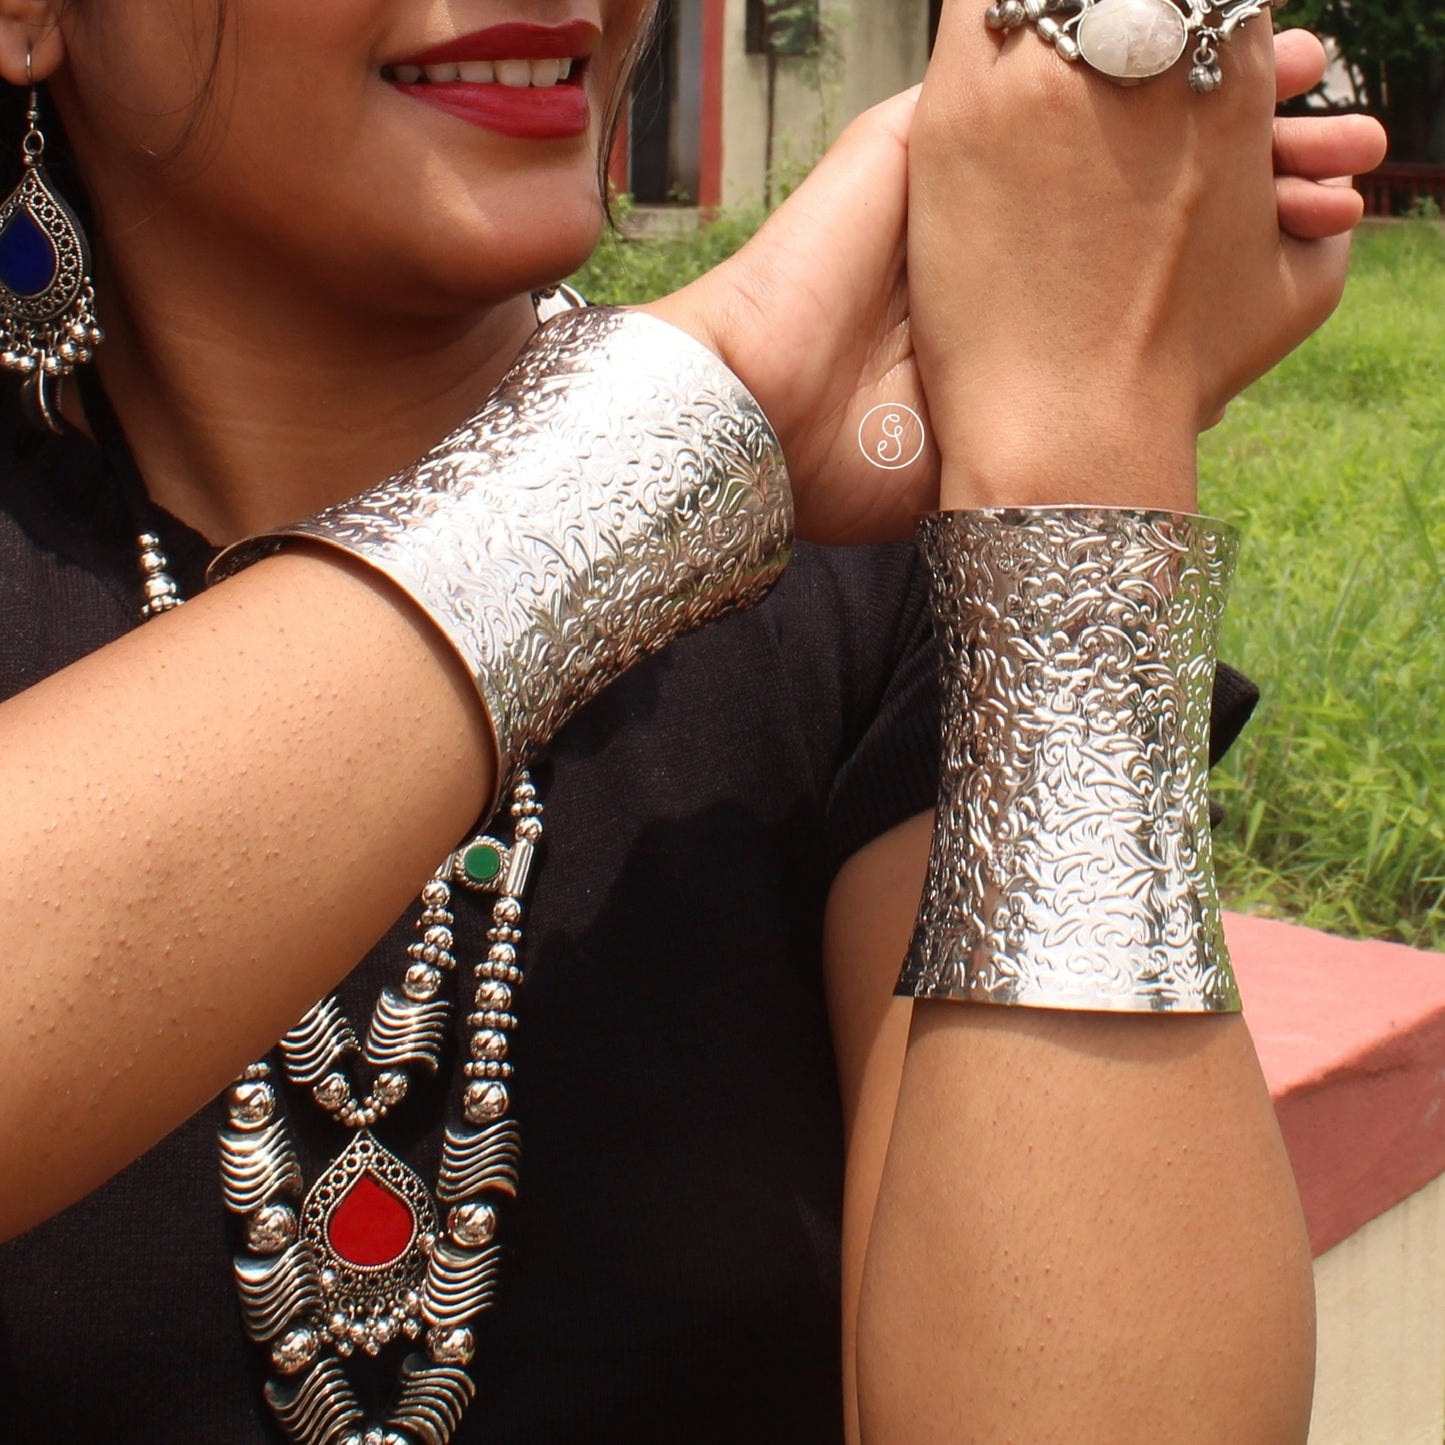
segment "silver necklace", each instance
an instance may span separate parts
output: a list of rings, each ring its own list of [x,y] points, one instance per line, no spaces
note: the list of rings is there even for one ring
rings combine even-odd
[[[541,804],[525,771],[511,796],[512,841],[479,834],[447,857],[422,890],[419,931],[401,987],[381,990],[363,1042],[334,995],[315,1005],[279,1042],[279,1061],[250,1064],[227,1094],[228,1122],[219,1133],[224,1202],[239,1222],[246,1249],[233,1260],[243,1323],[249,1337],[268,1347],[276,1376],[265,1385],[265,1397],[286,1434],[300,1445],[447,1445],[477,1389],[466,1367],[476,1351],[471,1321],[492,1302],[498,1266],[496,1201],[515,1194],[520,1135],[510,1111],[508,1040],[517,1022],[512,1001],[524,975],[518,964],[524,896],[542,831]],[[442,985],[455,968],[452,887],[495,894],[486,957],[476,965],[462,1098],[463,1127],[446,1129],[435,1192],[371,1132],[407,1097],[414,1071],[437,1072],[452,1013]],[[351,1138],[307,1189],[276,1085],[281,1078],[310,1094]],[[358,1353],[373,1356],[404,1340],[419,1345],[401,1360],[397,1396],[382,1423],[367,1422],[342,1361]],[[146,620],[183,603],[158,536],[147,532],[138,538]],[[356,1061],[372,1072],[368,1091],[359,1094],[349,1072]]]

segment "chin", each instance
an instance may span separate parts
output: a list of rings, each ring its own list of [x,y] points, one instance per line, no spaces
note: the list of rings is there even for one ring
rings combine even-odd
[[[490,197],[486,211],[458,229],[456,239],[442,255],[434,255],[433,278],[443,293],[481,303],[555,283],[572,274],[590,258],[604,233],[605,215],[595,184],[589,176],[587,185],[552,190],[549,196],[542,187],[535,188],[530,198],[523,194]]]

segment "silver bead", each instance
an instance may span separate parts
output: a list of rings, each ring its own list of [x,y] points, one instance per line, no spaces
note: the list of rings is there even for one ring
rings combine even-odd
[[[296,1213],[291,1207],[280,1204],[269,1204],[261,1207],[249,1219],[246,1226],[246,1241],[249,1248],[257,1254],[268,1255],[277,1253],[291,1244],[297,1237],[298,1223]]]
[[[465,1365],[471,1363],[475,1348],[472,1332],[464,1327],[445,1331],[434,1329],[427,1332],[427,1351],[433,1363]]]
[[[1057,53],[1068,62],[1076,62],[1080,56],[1080,49],[1076,40],[1066,33],[1060,32],[1055,38],[1054,43]]]
[[[274,1112],[276,1100],[275,1088],[267,1082],[247,1080],[236,1084],[229,1090],[228,1104],[231,1120],[239,1127],[245,1129],[258,1127],[268,1121]]]
[[[512,1003],[513,995],[511,988],[506,984],[498,980],[485,980],[478,985],[475,995],[475,1003],[478,1010],[508,1011]]]
[[[1189,85],[1198,94],[1210,94],[1218,91],[1222,84],[1223,74],[1219,66],[1215,65],[1199,64],[1192,68],[1189,75]]]
[[[421,893],[421,900],[429,907],[443,908],[450,902],[451,892],[449,885],[445,881],[434,877],[425,884]]]
[[[401,1070],[385,1070],[377,1075],[372,1091],[372,1097],[387,1107],[394,1105],[404,1098],[409,1088],[409,1077]]]
[[[481,1060],[500,1060],[506,1057],[508,1042],[506,1034],[501,1031],[482,1029],[472,1035],[470,1051],[473,1058]]]
[[[435,996],[440,987],[443,975],[440,970],[424,962],[418,962],[409,967],[404,978],[403,990],[408,997],[419,1002],[424,1002]]]
[[[423,934],[423,941],[442,950],[450,950],[453,945],[453,934],[449,928],[442,926],[433,926],[426,929]]]
[[[350,1098],[350,1087],[345,1075],[339,1072],[333,1072],[325,1077],[314,1086],[313,1094],[319,1104],[328,1111],[335,1112],[343,1108]]]
[[[514,925],[520,921],[522,914],[521,904],[514,898],[506,897],[499,899],[494,909],[494,916],[500,921],[507,924]]]
[[[509,1063],[492,1060],[468,1062],[464,1067],[465,1076],[472,1079],[511,1079],[515,1068]]]
[[[542,825],[540,820],[534,817],[524,817],[518,820],[515,831],[518,837],[534,844],[541,840],[542,833]]]
[[[274,1345],[272,1351],[272,1363],[283,1376],[293,1374],[303,1369],[315,1359],[319,1351],[321,1342],[315,1331],[307,1326],[288,1331]]]
[[[496,962],[512,965],[516,962],[517,952],[514,944],[503,942],[496,942],[488,950],[489,959]]]
[[[449,1234],[458,1245],[476,1247],[486,1244],[494,1237],[497,1221],[495,1210],[489,1205],[478,1203],[467,1203],[451,1209],[447,1223]]]
[[[473,1081],[466,1086],[463,1097],[464,1115],[468,1122],[478,1124],[492,1121],[505,1113],[509,1102],[508,1092],[504,1084],[492,1081]]]
[[[328,1332],[334,1337],[339,1339],[344,1337],[347,1333],[349,1322],[349,1316],[340,1310],[328,1315],[327,1324]]]

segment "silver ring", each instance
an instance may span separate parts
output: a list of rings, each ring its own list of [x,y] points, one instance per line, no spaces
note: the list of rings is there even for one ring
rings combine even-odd
[[[1167,73],[1193,45],[1189,84],[1197,93],[1208,94],[1218,90],[1224,77],[1219,62],[1219,50],[1247,20],[1283,4],[1287,0],[997,0],[985,11],[988,27],[1007,32],[1028,24],[1068,62],[1081,62],[1122,85],[1139,84]]]

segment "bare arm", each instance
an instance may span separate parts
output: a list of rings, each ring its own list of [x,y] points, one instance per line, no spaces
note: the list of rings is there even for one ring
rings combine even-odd
[[[1302,1442],[1307,1432],[1313,1373],[1313,1299],[1309,1249],[1293,1180],[1248,1033],[1239,1017],[1138,1019],[942,1004],[912,1005],[888,999],[921,885],[927,832],[917,819],[866,847],[840,874],[830,899],[827,945],[830,996],[850,1133],[844,1239],[845,1321],[857,1310],[858,1403],[864,1441],[1128,1445],[1132,1442]]]
[[[490,792],[494,762],[483,712],[453,656],[399,594],[344,563],[296,552],[268,560],[0,706],[0,948],[0,1054],[5,1061],[0,1120],[7,1162],[0,1200],[0,1235],[9,1238],[88,1192],[200,1107],[334,984],[373,946],[476,816]]]

